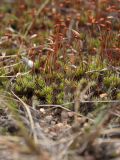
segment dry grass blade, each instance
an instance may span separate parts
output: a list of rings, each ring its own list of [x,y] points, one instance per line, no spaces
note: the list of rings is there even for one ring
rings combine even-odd
[[[0,70],[8,68],[13,67],[19,64],[21,64],[21,62],[17,63],[7,66],[3,67],[1,67]]]
[[[35,133],[35,128],[34,123],[30,110],[30,106],[29,106],[24,102],[22,101],[24,100],[20,99],[12,90],[12,93],[23,105],[25,109],[26,110],[30,121],[32,133],[33,133],[34,141],[36,144],[38,140],[37,141],[37,137]]]
[[[42,4],[37,12],[34,20],[38,17],[41,12],[49,2],[51,0],[44,0],[46,1]],[[24,35],[26,37],[32,26],[34,21],[32,21],[29,25]]]

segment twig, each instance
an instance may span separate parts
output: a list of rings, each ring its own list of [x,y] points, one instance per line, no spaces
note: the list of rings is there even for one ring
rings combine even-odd
[[[86,73],[92,73],[97,72],[108,71],[108,68],[103,68],[105,69],[97,70],[93,70],[85,72]]]
[[[110,71],[108,70],[112,71],[116,71],[114,72],[120,71],[120,67],[109,66],[109,67],[101,69],[102,70],[93,70],[85,72],[86,73],[92,73],[97,72]]]
[[[83,101],[79,100],[81,103],[120,103],[120,100],[98,100],[100,101],[94,100],[89,101],[85,100],[87,101],[81,100]],[[64,106],[71,104],[74,104],[76,102],[74,101],[71,102],[62,104]]]
[[[42,105],[38,105],[38,107],[54,107],[51,109],[59,108],[63,109],[69,112],[72,112],[78,116],[87,118],[88,119],[93,122],[94,122],[94,120],[90,118],[79,113],[77,113],[61,105],[57,105],[49,104],[44,104]]]
[[[0,59],[10,58],[19,56],[17,55],[7,55],[5,56],[0,56]],[[23,55],[25,54],[21,54],[21,56]]]
[[[10,76],[6,76],[4,75],[0,76],[0,78],[17,78],[19,76],[23,76],[28,74],[32,71],[30,69],[30,71],[22,73],[18,73],[15,75]]]
[[[12,67],[22,63],[23,62],[18,62],[20,63],[16,63],[8,66],[2,67],[1,66],[0,70]]]

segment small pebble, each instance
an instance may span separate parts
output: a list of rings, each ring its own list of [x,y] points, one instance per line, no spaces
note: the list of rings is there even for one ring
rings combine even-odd
[[[68,115],[71,119],[74,115],[74,112],[68,112]]]
[[[57,123],[55,121],[51,121],[51,125],[55,125]]]
[[[50,115],[49,115],[45,117],[46,122],[49,123],[52,121],[53,117]]]
[[[40,112],[43,114],[45,114],[46,113],[44,108],[40,108]]]

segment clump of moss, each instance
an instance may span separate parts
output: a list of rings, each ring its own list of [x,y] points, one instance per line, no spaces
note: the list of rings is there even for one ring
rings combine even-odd
[[[100,57],[101,56],[96,55],[98,56],[95,56],[91,57],[89,61],[90,61],[89,64],[88,68],[90,72],[91,71],[98,70],[98,71],[101,70],[107,66],[105,59],[103,62],[101,62]]]
[[[120,93],[117,93],[117,100],[120,100]]]
[[[107,89],[111,87],[111,88],[116,87],[116,88],[120,86],[120,78],[114,75],[111,75],[109,78],[108,76],[104,78],[104,85]]]
[[[84,69],[81,67],[77,68],[77,69],[74,74],[74,80],[75,80],[79,81],[84,75],[85,77],[85,69]]]
[[[52,104],[53,92],[53,90],[51,86],[44,86],[46,87],[36,90],[35,91],[36,96],[37,94],[38,99],[40,102],[41,103],[45,103]]]
[[[57,96],[56,98],[57,100],[56,99],[57,104],[63,104],[64,98],[64,92],[60,92]]]
[[[52,87],[48,86],[44,87],[46,88],[43,88],[41,95],[42,93],[46,98],[46,102],[49,104],[53,103],[52,102],[52,95],[53,97],[52,93],[53,95],[53,91]]]
[[[29,98],[30,96],[31,98],[34,92],[35,86],[35,85],[33,77],[30,75],[28,75],[24,77],[20,77],[16,79],[15,87],[14,88],[17,94],[21,96],[25,96]]]
[[[60,74],[57,75],[56,79],[54,79],[54,83],[50,83],[49,85],[48,81],[46,81],[40,76],[33,76],[29,74],[30,75],[28,75],[24,77],[19,77],[16,79],[16,83],[14,85],[14,89],[17,94],[18,95],[26,100],[26,98],[30,99],[33,95],[37,96],[38,99],[40,103],[46,103],[50,104],[59,102],[60,103],[64,102],[63,101],[63,95],[64,83],[60,81],[63,81]],[[58,97],[55,100],[54,96]]]

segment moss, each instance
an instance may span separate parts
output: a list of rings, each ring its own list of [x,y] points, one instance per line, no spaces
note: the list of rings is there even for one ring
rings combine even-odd
[[[46,84],[42,77],[40,76],[39,75],[36,79],[36,83],[37,87],[36,85],[37,88],[35,89],[40,89],[44,88]]]
[[[91,74],[87,75],[93,80],[97,80],[99,76],[99,73],[97,72],[95,72],[90,75]]]
[[[4,68],[1,68],[0,71],[0,76],[4,75],[6,73]]]
[[[52,104],[53,100],[52,102],[53,98],[53,91],[52,87],[46,86],[45,87],[39,90],[35,90],[35,93],[38,98],[38,99],[40,102],[41,103],[45,103]]]
[[[63,104],[64,100],[64,92],[60,92],[57,96],[57,102],[56,100],[57,104]]]
[[[90,82],[94,81],[95,85],[90,88],[93,92],[95,97],[99,98],[99,93],[106,91],[111,92],[107,94],[109,94],[109,98],[115,97],[119,98],[118,90],[120,85],[119,77],[114,76],[113,72],[111,70],[110,72],[106,71],[101,74],[101,70],[107,67],[111,63],[109,62],[106,63],[106,58],[103,54],[103,61],[101,61],[100,48],[100,46],[102,50],[102,44],[105,43],[108,47],[119,48],[119,44],[118,39],[119,39],[118,32],[111,32],[106,37],[106,30],[102,29],[99,25],[99,18],[98,23],[94,23],[95,13],[94,9],[90,11],[87,7],[85,2],[80,4],[84,7],[80,12],[80,18],[78,15],[75,20],[77,24],[72,26],[75,30],[79,32],[79,37],[81,40],[81,49],[79,43],[79,39],[73,35],[71,31],[71,39],[69,44],[66,38],[67,38],[67,31],[65,27],[61,27],[59,31],[57,31],[57,24],[61,23],[66,24],[67,29],[69,25],[69,17],[61,13],[64,11],[60,11],[60,15],[55,16],[51,9],[51,6],[48,5],[40,14],[35,20],[26,37],[23,36],[27,28],[33,19],[39,6],[34,3],[26,1],[25,6],[23,2],[22,14],[17,8],[19,3],[15,2],[12,11],[11,9],[11,5],[6,4],[6,6],[2,5],[1,4],[0,9],[3,14],[0,18],[2,19],[0,35],[6,36],[1,39],[1,54],[3,51],[8,55],[16,55],[19,49],[19,44],[21,43],[24,51],[25,48],[26,52],[26,56],[32,58],[32,55],[35,59],[35,71],[30,74],[22,76],[18,76],[15,81],[11,82],[14,84],[14,91],[21,97],[26,101],[35,95],[39,99],[41,103],[63,103],[64,99],[69,102],[75,97],[73,96],[74,92],[79,84],[83,90],[88,84]],[[28,66],[19,64],[9,69],[0,69],[0,75],[15,75],[20,72],[28,72]],[[21,61],[20,57],[14,60],[13,56],[11,60],[4,59],[10,64],[4,63],[0,63],[1,67],[7,65],[5,66]],[[8,78],[2,78],[1,76],[0,81],[1,88],[6,88],[6,84],[8,84],[9,80]],[[21,34],[16,35],[16,32],[12,31],[6,29],[5,25],[9,27],[9,26],[16,30]],[[49,51],[44,48],[50,48],[56,51],[52,53],[49,60]],[[55,53],[57,53],[55,63],[51,60]],[[73,62],[72,62],[72,58],[68,55],[74,52],[74,55]],[[114,27],[118,24],[117,20],[112,19],[109,21],[116,21]],[[104,3],[99,6],[105,9],[103,5],[107,6]],[[57,23],[57,16],[61,19]],[[39,49],[32,49],[35,47],[40,46]],[[55,34],[59,32],[59,38]],[[75,67],[71,66],[72,63],[74,63]],[[97,32],[99,27],[101,32]],[[56,45],[57,40],[61,40]],[[90,24],[90,18],[92,18],[91,21],[91,27]],[[79,8],[76,3],[75,6]],[[59,39],[55,39],[56,37]]]
[[[24,77],[19,77],[16,79],[16,83],[14,87],[15,92],[19,95],[21,96],[25,96],[29,98],[30,96],[31,98],[34,92],[35,87],[36,83],[35,85],[35,79],[31,76],[33,75],[28,75]]]
[[[106,88],[112,87],[111,88],[115,87],[119,87],[120,85],[120,78],[114,75],[109,76],[111,77],[105,77],[104,80],[104,84]]]
[[[74,74],[74,80],[75,80],[79,81],[85,74],[85,70],[81,67],[77,68],[77,69]]]
[[[120,93],[117,93],[117,100],[120,100]]]
[[[90,38],[89,41],[89,48],[99,48],[100,46],[100,40],[96,38]]]
[[[100,56],[98,55],[90,57],[89,66],[88,65],[88,70],[90,71],[94,70],[92,71],[97,70],[99,70],[97,71],[101,70],[107,66],[105,59],[104,61],[102,61],[100,60]]]
[[[35,69],[39,69],[40,68],[40,64],[39,60],[36,60],[34,65]]]
[[[7,134],[7,128],[5,127],[0,127],[0,134],[5,135]]]
[[[88,83],[87,79],[83,78],[79,81],[79,85],[83,87],[81,88],[85,88],[85,87]]]
[[[52,87],[47,86],[45,87],[44,87],[41,93],[42,94],[46,97],[46,102],[49,104],[53,103],[52,102],[52,97],[53,91]]]

